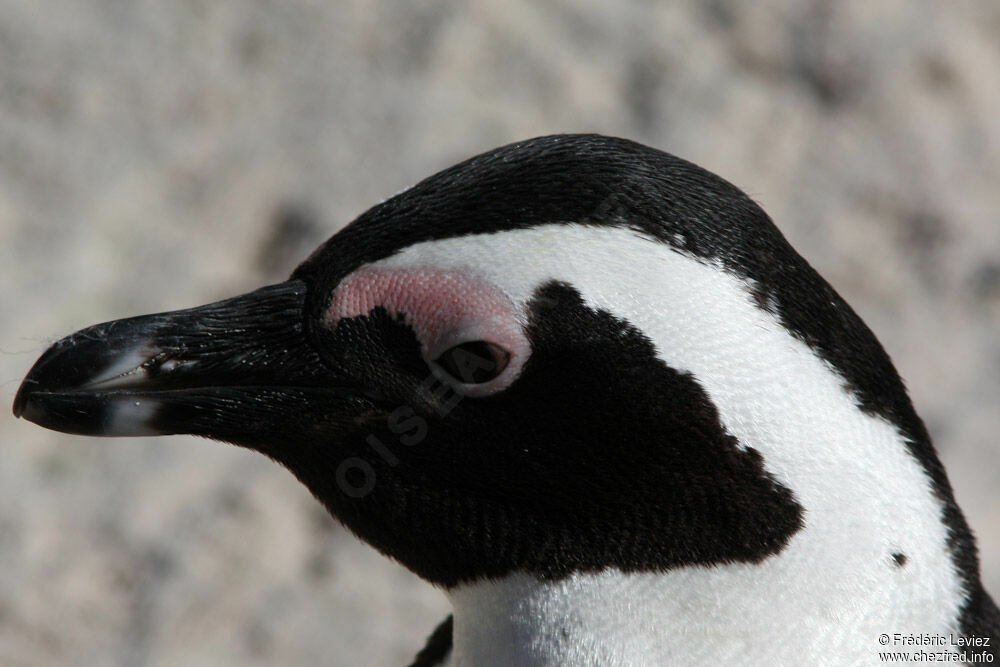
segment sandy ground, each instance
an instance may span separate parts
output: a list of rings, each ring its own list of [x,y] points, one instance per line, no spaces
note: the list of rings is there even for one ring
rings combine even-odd
[[[158,2],[0,0],[0,395],[8,406],[24,373],[50,341],[95,321],[204,303],[283,278],[314,245],[372,204],[456,160],[502,143],[551,132],[594,131],[630,137],[691,159],[741,186],[765,206],[793,243],[862,314],[893,356],[949,470],[958,497],[980,538],[987,586],[1000,594],[1000,119],[1000,4],[910,0],[625,3],[433,2]],[[0,665],[388,665],[404,663],[446,612],[444,596],[348,536],[287,473],[258,455],[190,438],[102,440],[61,436],[5,415],[0,420]]]

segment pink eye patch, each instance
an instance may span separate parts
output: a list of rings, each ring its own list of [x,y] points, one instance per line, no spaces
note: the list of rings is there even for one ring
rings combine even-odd
[[[340,319],[367,315],[380,306],[393,315],[402,315],[414,330],[428,359],[433,360],[447,349],[464,342],[483,340],[495,344],[510,353],[515,374],[531,351],[520,325],[520,315],[515,305],[500,289],[470,272],[424,268],[385,269],[363,268],[348,276],[335,290],[326,317],[327,323],[332,329]]]

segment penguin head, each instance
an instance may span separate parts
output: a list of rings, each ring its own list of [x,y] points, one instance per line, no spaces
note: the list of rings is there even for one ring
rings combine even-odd
[[[286,282],[204,307],[99,324],[60,340],[35,364],[18,393],[14,413],[54,430],[95,435],[197,434],[258,450],[289,468],[336,517],[363,539],[431,582],[446,586],[519,572],[546,579],[609,568],[653,572],[694,564],[756,563],[781,551],[804,525],[809,485],[798,488],[784,471],[809,468],[817,449],[791,436],[788,424],[823,418],[823,401],[890,423],[912,443],[927,440],[893,368],[876,340],[831,288],[794,252],[761,209],[731,184],[685,161],[625,140],[589,135],[559,135],[501,147],[445,170],[367,211],[316,250]],[[937,471],[930,443],[907,454]],[[818,462],[809,483],[821,484],[829,472]]]

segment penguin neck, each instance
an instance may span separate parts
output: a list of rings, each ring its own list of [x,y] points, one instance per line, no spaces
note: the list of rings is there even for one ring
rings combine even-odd
[[[542,581],[520,572],[500,579],[462,585],[447,591],[454,609],[454,635],[449,667],[469,665],[618,664],[642,664],[658,654],[649,652],[651,639],[656,637],[663,610],[643,580],[650,577],[634,577],[610,571],[598,574],[575,574],[558,581]]]
[[[798,619],[779,618],[784,609],[772,610],[760,599],[761,589],[734,589],[733,574],[756,566],[689,567],[661,573],[624,573],[611,569],[596,573],[578,573],[557,581],[542,581],[519,572],[501,579],[464,585],[447,592],[454,608],[453,644],[447,667],[521,665],[764,664],[785,664],[796,661],[791,657],[820,653],[803,645],[809,637],[796,630]],[[734,593],[746,600],[734,600]]]
[[[846,664],[868,664],[878,661],[878,629],[890,633],[905,628],[902,632],[944,634],[961,632],[953,623],[913,622],[912,615],[895,613],[908,602],[904,593],[868,588],[843,580],[836,596],[824,597],[830,591],[822,580],[813,585],[796,576],[802,558],[813,559],[818,555],[805,543],[790,547],[791,558],[777,556],[762,563],[686,567],[659,573],[624,573],[611,569],[596,573],[578,573],[557,581],[542,581],[522,573],[456,587],[447,591],[454,610],[453,644],[447,667],[518,665],[756,664],[824,664],[834,654]],[[822,577],[823,564],[813,561],[814,576]]]

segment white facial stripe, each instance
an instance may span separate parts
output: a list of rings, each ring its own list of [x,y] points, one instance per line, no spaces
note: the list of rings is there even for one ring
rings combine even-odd
[[[523,312],[535,289],[551,280],[565,281],[579,291],[587,304],[631,323],[651,339],[663,361],[675,369],[691,372],[718,408],[724,425],[741,443],[762,453],[767,470],[791,490],[806,510],[805,526],[780,555],[755,565],[686,568],[653,578],[660,586],[650,589],[666,618],[688,619],[703,631],[711,627],[745,627],[746,617],[796,619],[802,621],[774,638],[791,652],[812,642],[811,631],[821,627],[832,646],[858,645],[858,660],[868,660],[881,631],[951,632],[964,595],[946,550],[946,531],[929,480],[892,424],[861,412],[843,386],[845,381],[803,343],[792,336],[775,316],[754,305],[747,282],[713,265],[671,250],[630,230],[569,225],[554,225],[419,243],[372,265],[379,269],[422,268],[461,270],[474,266],[477,275],[500,287]],[[890,568],[890,551],[907,554],[906,568]],[[666,646],[677,640],[667,628],[662,635]],[[830,632],[831,617],[841,630]]]

